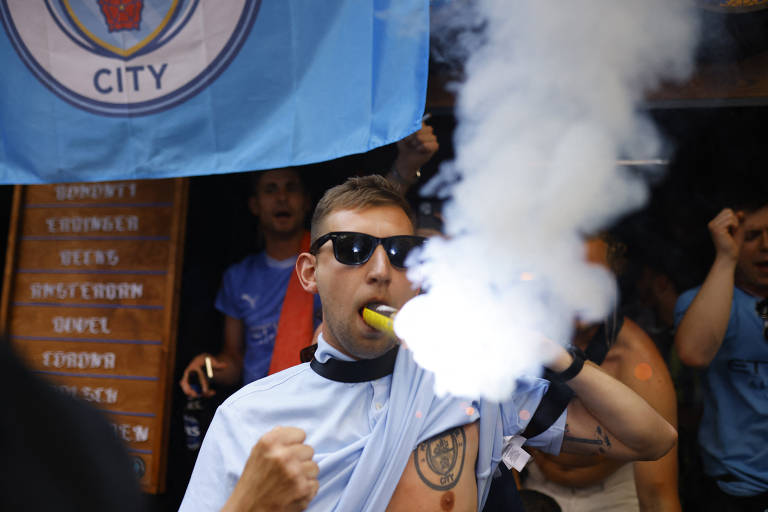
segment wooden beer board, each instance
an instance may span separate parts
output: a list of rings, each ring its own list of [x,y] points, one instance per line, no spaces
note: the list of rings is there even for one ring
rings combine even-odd
[[[169,421],[188,186],[186,178],[93,183],[15,186],[0,315],[0,328],[9,333],[13,346],[35,372],[45,376],[62,390],[87,401],[107,415],[119,437],[126,442],[144,491],[159,494],[165,489]]]

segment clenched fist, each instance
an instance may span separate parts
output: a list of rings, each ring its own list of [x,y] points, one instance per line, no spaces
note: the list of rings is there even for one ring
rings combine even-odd
[[[317,493],[319,485],[317,478],[319,467],[312,459],[315,450],[303,443],[305,439],[305,433],[300,429],[292,427],[276,427],[261,438],[252,449],[242,474],[233,492],[222,511],[253,512],[290,512],[304,510]]]
[[[742,226],[744,219],[744,212],[735,212],[729,208],[725,208],[713,219],[709,222],[708,226],[718,257],[724,257],[735,264],[738,261],[740,249],[744,239],[744,231]]]

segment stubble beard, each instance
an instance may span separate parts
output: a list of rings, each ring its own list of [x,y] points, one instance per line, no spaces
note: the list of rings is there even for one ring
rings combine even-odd
[[[380,333],[371,333],[370,337],[354,332],[354,328],[349,324],[333,325],[337,322],[329,322],[328,326],[337,344],[342,348],[344,352],[356,359],[372,359],[380,356],[387,352],[397,343],[387,335]]]

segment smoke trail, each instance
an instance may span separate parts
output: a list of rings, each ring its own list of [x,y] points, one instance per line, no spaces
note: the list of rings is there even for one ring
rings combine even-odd
[[[570,339],[573,319],[598,320],[610,310],[616,289],[607,271],[584,262],[583,236],[609,224],[621,214],[642,205],[648,192],[644,177],[615,165],[617,158],[657,158],[662,146],[652,125],[636,109],[644,91],[664,80],[682,79],[690,73],[697,30],[696,18],[685,0],[645,0],[641,1],[589,0],[557,2],[530,0],[482,0],[474,4],[485,24],[483,32],[472,39],[481,42],[465,63],[466,79],[458,91],[456,161],[443,166],[432,188],[451,196],[445,212],[448,240],[431,240],[409,275],[429,290],[403,307],[394,328],[413,350],[418,363],[435,372],[439,391],[501,399],[513,391],[517,375],[536,372],[548,355],[539,341],[542,335],[565,344]]]

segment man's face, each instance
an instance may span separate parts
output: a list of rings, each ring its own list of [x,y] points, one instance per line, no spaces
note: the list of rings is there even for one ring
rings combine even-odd
[[[358,266],[345,265],[335,260],[331,240],[319,247],[316,257],[315,279],[323,307],[323,336],[327,342],[344,353],[358,359],[369,359],[381,355],[394,346],[395,342],[392,338],[370,327],[363,321],[362,310],[367,304],[377,303],[399,308],[417,293],[406,277],[406,271],[392,266],[383,247],[378,245],[368,261]],[[358,210],[334,210],[322,223],[319,234],[337,231],[351,231],[364,233],[381,238],[398,235],[413,235],[412,223],[402,209],[394,206],[381,206]]]
[[[266,235],[292,235],[302,230],[304,226],[304,222],[309,206],[309,201],[304,189],[298,172],[294,169],[277,169],[263,172],[260,176],[256,192],[251,198],[249,205],[251,212],[258,217],[260,226]]]
[[[744,231],[744,238],[739,255],[737,270],[737,283],[752,292],[764,296],[768,293],[768,205],[760,209],[746,215],[741,227]]]

